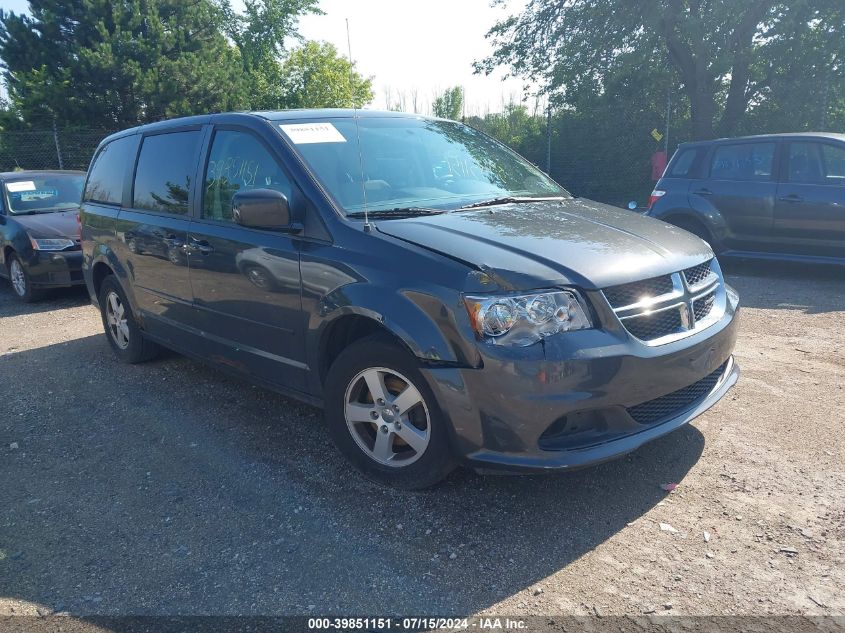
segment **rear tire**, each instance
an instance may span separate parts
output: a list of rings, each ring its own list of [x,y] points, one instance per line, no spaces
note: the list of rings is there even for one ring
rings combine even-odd
[[[378,334],[360,340],[347,347],[332,364],[326,380],[325,411],[329,435],[342,454],[367,477],[381,484],[404,489],[423,489],[434,485],[444,479],[455,466],[444,418],[432,391],[419,370],[417,359],[387,336]]]
[[[12,253],[8,261],[8,269],[9,279],[14,293],[18,300],[24,303],[32,303],[40,298],[41,293],[34,289],[28,272],[25,266],[18,256]]]
[[[102,282],[99,295],[99,301],[102,321],[107,338],[115,354],[120,361],[129,364],[140,363],[154,358],[160,350],[157,344],[145,338],[134,317],[130,305],[120,284],[114,275],[109,275]]]

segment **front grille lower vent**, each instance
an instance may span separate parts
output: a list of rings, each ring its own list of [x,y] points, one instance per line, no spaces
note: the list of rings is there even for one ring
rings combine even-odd
[[[657,423],[683,413],[712,391],[724,374],[729,361],[727,361],[716,370],[702,379],[688,386],[671,393],[626,409],[628,413],[638,424],[648,425]]]
[[[604,289],[604,293],[613,308],[618,308],[638,303],[643,300],[660,296],[669,293],[673,292],[673,283],[670,274],[665,276],[657,277],[631,283],[616,286]]]

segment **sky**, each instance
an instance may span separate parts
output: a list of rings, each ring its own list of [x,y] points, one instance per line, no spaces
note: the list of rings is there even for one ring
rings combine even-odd
[[[488,55],[492,48],[483,35],[500,19],[522,8],[527,0],[508,0],[506,7],[490,7],[490,0],[320,0],[323,16],[305,16],[300,22],[300,32],[304,38],[332,42],[343,55],[347,55],[346,18],[349,22],[353,57],[360,73],[374,78],[375,98],[370,108],[383,108],[387,106],[386,91],[390,91],[394,105],[400,92],[404,92],[410,109],[410,91],[416,88],[423,113],[427,113],[435,92],[456,85],[464,86],[467,115],[501,111],[503,102],[522,101],[524,80],[513,78],[504,80],[502,70],[489,77],[473,74],[472,63]],[[27,11],[27,0],[0,0],[0,8],[20,12]],[[236,11],[242,8],[242,0],[231,0]]]

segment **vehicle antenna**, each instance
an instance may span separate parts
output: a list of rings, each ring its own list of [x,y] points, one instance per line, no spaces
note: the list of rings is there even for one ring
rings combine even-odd
[[[365,232],[370,232],[372,228],[368,219],[368,207],[365,180],[362,150],[361,146],[360,129],[354,94],[354,73],[349,22],[348,18],[346,18],[348,53],[350,65],[349,74],[349,82],[350,96],[352,100],[353,112],[358,147],[359,165],[361,173],[361,179],[364,213],[364,228]]]

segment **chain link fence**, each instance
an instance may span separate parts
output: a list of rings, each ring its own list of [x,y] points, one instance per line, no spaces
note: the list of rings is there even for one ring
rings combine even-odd
[[[0,132],[0,172],[22,169],[53,169],[86,170],[97,146],[102,139],[110,134],[113,130],[77,129],[64,130],[38,130],[4,131]]]
[[[590,152],[581,147],[571,147],[567,141],[554,144],[552,162],[552,176],[565,187],[577,195],[624,207],[630,199],[644,205],[653,186],[648,155],[641,151],[633,150],[610,154],[597,151]],[[0,172],[21,169],[61,169],[86,170],[100,141],[115,130],[75,128],[77,129],[0,131]],[[534,159],[542,170],[546,151],[545,144],[539,141],[537,147],[515,147],[530,159]]]

